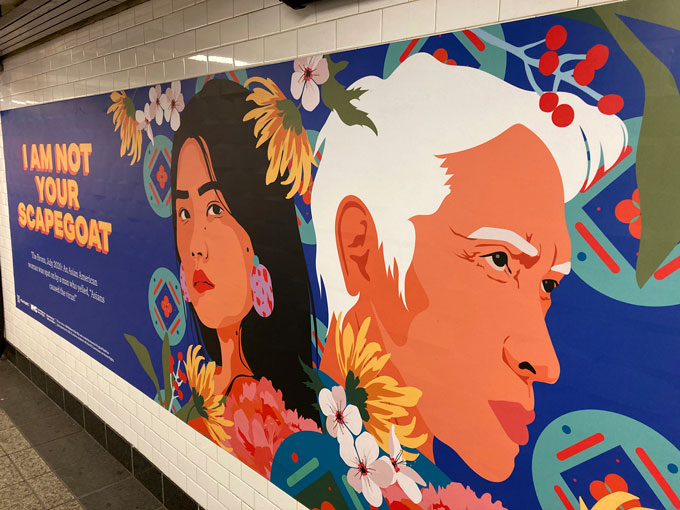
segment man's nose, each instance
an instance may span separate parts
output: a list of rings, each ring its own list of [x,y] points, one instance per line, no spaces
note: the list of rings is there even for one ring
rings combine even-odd
[[[540,303],[522,306],[516,312],[510,332],[504,343],[503,350],[504,360],[516,374],[528,383],[541,382],[552,384],[558,380],[560,373],[560,365],[549,335]]]

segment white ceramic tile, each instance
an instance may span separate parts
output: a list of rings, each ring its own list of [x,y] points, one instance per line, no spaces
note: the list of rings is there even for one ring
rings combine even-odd
[[[103,23],[101,20],[96,22],[89,26],[90,34],[90,40],[94,40],[98,38],[103,36]]]
[[[339,18],[341,17],[353,15],[358,13],[358,0],[327,0],[322,2],[321,2],[316,6],[317,18],[317,22],[321,22]]]
[[[158,18],[166,15],[172,13],[172,0],[152,0],[152,9],[154,18]]]
[[[184,61],[185,73],[187,77],[194,77],[203,76],[208,74],[208,58],[207,53],[200,53],[185,57]]]
[[[120,53],[115,53],[105,57],[105,72],[108,73],[115,71],[120,70]]]
[[[107,36],[97,40],[97,54],[100,56],[106,55],[112,51],[112,47],[111,36]]]
[[[98,76],[106,72],[105,57],[100,57],[91,61],[91,76]]]
[[[183,12],[177,12],[163,17],[163,36],[166,37],[174,35],[179,33],[183,31]]]
[[[336,50],[336,21],[331,21],[302,28],[298,30],[298,56],[324,53]]]
[[[87,95],[87,80],[83,80],[74,83],[74,91],[75,97],[81,97]]]
[[[211,50],[208,53],[208,72],[212,74],[227,71],[234,69],[233,54],[233,46],[223,46],[223,47]]]
[[[128,69],[137,66],[136,59],[136,52],[134,48],[123,51],[120,54],[120,65],[121,69]]]
[[[248,14],[248,20],[249,38],[263,37],[280,31],[280,8],[278,5]]]
[[[199,3],[199,4],[189,7],[183,10],[184,20],[184,30],[193,29],[207,25],[207,8],[205,3]]]
[[[151,42],[162,38],[164,34],[163,29],[163,18],[159,18],[148,22],[143,25],[144,31],[144,42]]]
[[[118,23],[118,16],[111,16],[102,20],[102,31],[103,35],[109,35],[114,33],[119,30]]]
[[[135,13],[134,9],[130,8],[122,11],[118,14],[118,26],[119,30],[128,29],[126,28],[132,27],[135,23]]]
[[[143,66],[152,63],[154,60],[154,56],[153,45],[149,44],[146,44],[135,48],[137,66]]]
[[[263,9],[264,5],[264,0],[234,0],[234,16],[236,16],[247,13],[252,12]]]
[[[153,19],[153,7],[151,1],[147,1],[135,7],[134,10],[135,24],[140,24],[144,23]]]
[[[200,51],[201,50],[212,48],[220,45],[220,29],[219,24],[216,23],[196,30],[196,49]]]
[[[187,55],[196,51],[195,36],[195,31],[190,31],[176,36],[172,38],[173,47],[173,51],[174,57],[177,57]]]
[[[502,0],[500,7],[500,19],[501,21],[531,16],[536,15],[538,9],[536,8],[537,2],[534,0]],[[577,7],[577,0],[540,0],[540,12],[544,13]]]
[[[90,27],[84,27],[76,31],[76,41],[78,45],[81,45],[86,43],[90,41],[89,28]]]
[[[116,90],[127,89],[130,87],[129,82],[129,73],[126,69],[113,74],[113,88]]]
[[[297,56],[297,33],[295,30],[274,35],[264,38],[264,57],[265,63],[269,62],[293,59]]]
[[[144,44],[145,40],[144,29],[145,28],[141,25],[130,28],[126,31],[127,47],[137,46],[138,45]]]
[[[469,27],[495,23],[498,21],[499,5],[500,0],[475,0],[475,9],[471,9],[468,1],[464,0],[438,1],[436,11],[436,31],[439,32],[458,30]]]
[[[81,62],[86,59],[85,58],[82,46],[80,46],[72,49],[71,50],[71,59],[73,63],[77,63]]]
[[[382,37],[383,41],[391,41],[429,34],[434,32],[435,26],[435,0],[417,0],[404,4],[387,8],[383,10],[383,30]]]
[[[153,43],[154,55],[154,61],[157,62],[167,60],[173,58],[174,52],[174,46],[173,41],[170,37],[170,39],[164,39]]]
[[[126,31],[114,33],[111,37],[111,51],[115,52],[116,51],[121,51],[127,47],[127,40]]]
[[[78,73],[81,80],[92,77],[93,76],[92,69],[92,64],[93,60],[89,60],[78,64]]]
[[[113,84],[113,74],[106,74],[99,77],[99,93],[106,93],[112,91],[114,87]]]
[[[78,67],[77,65],[72,65],[68,67],[67,68],[67,78],[68,82],[74,82],[79,80],[80,79]]]
[[[221,44],[224,45],[248,39],[248,16],[245,15],[223,21],[219,24],[220,28],[220,36]]]
[[[92,41],[92,42],[86,44],[82,46],[84,57],[86,60],[90,60],[97,57],[98,53],[97,52],[97,45],[96,41]]]
[[[64,35],[64,47],[65,49],[69,49],[77,45],[76,33],[75,32],[71,32]]]
[[[207,18],[209,23],[219,21],[233,17],[234,13],[234,0],[207,0]]]
[[[264,48],[263,39],[257,39],[240,43],[234,45],[234,59],[235,67],[238,68],[249,67],[263,63],[264,57]]]
[[[172,0],[172,7],[173,11],[177,11],[193,5],[194,5],[195,1],[196,0]]]
[[[355,48],[379,43],[381,40],[382,10],[376,10],[337,20],[337,49]]]
[[[165,62],[165,68],[166,80],[171,81],[185,78],[184,58],[177,58],[172,60]]]

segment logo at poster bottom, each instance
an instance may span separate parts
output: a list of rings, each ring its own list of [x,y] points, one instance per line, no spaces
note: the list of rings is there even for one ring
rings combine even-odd
[[[181,288],[177,278],[168,268],[160,267],[154,271],[149,283],[148,296],[149,309],[152,322],[157,333],[161,340],[167,332],[171,346],[177,345],[183,337],[186,325],[184,302],[182,298]]]

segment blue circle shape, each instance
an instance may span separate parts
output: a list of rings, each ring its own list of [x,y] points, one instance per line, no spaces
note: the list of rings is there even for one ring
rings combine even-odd
[[[566,434],[570,434],[571,432],[571,428],[567,425],[563,425],[562,427],[562,431]]]
[[[678,467],[676,464],[670,463],[667,467],[669,472],[673,473],[674,474],[678,473]]]
[[[580,261],[585,261],[587,257],[586,253],[584,252],[579,252],[577,255],[577,259]]]

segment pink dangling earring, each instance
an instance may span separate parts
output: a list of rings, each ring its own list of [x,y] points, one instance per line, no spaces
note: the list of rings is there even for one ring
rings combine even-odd
[[[258,256],[253,256],[253,267],[250,278],[250,282],[253,305],[258,315],[265,318],[271,315],[274,305],[274,299],[270,274],[266,267],[260,263]]]
[[[183,297],[186,303],[187,302],[191,302],[191,299],[189,295],[188,290],[186,279],[186,276],[183,267],[182,263],[180,266],[180,284],[182,292]]]

